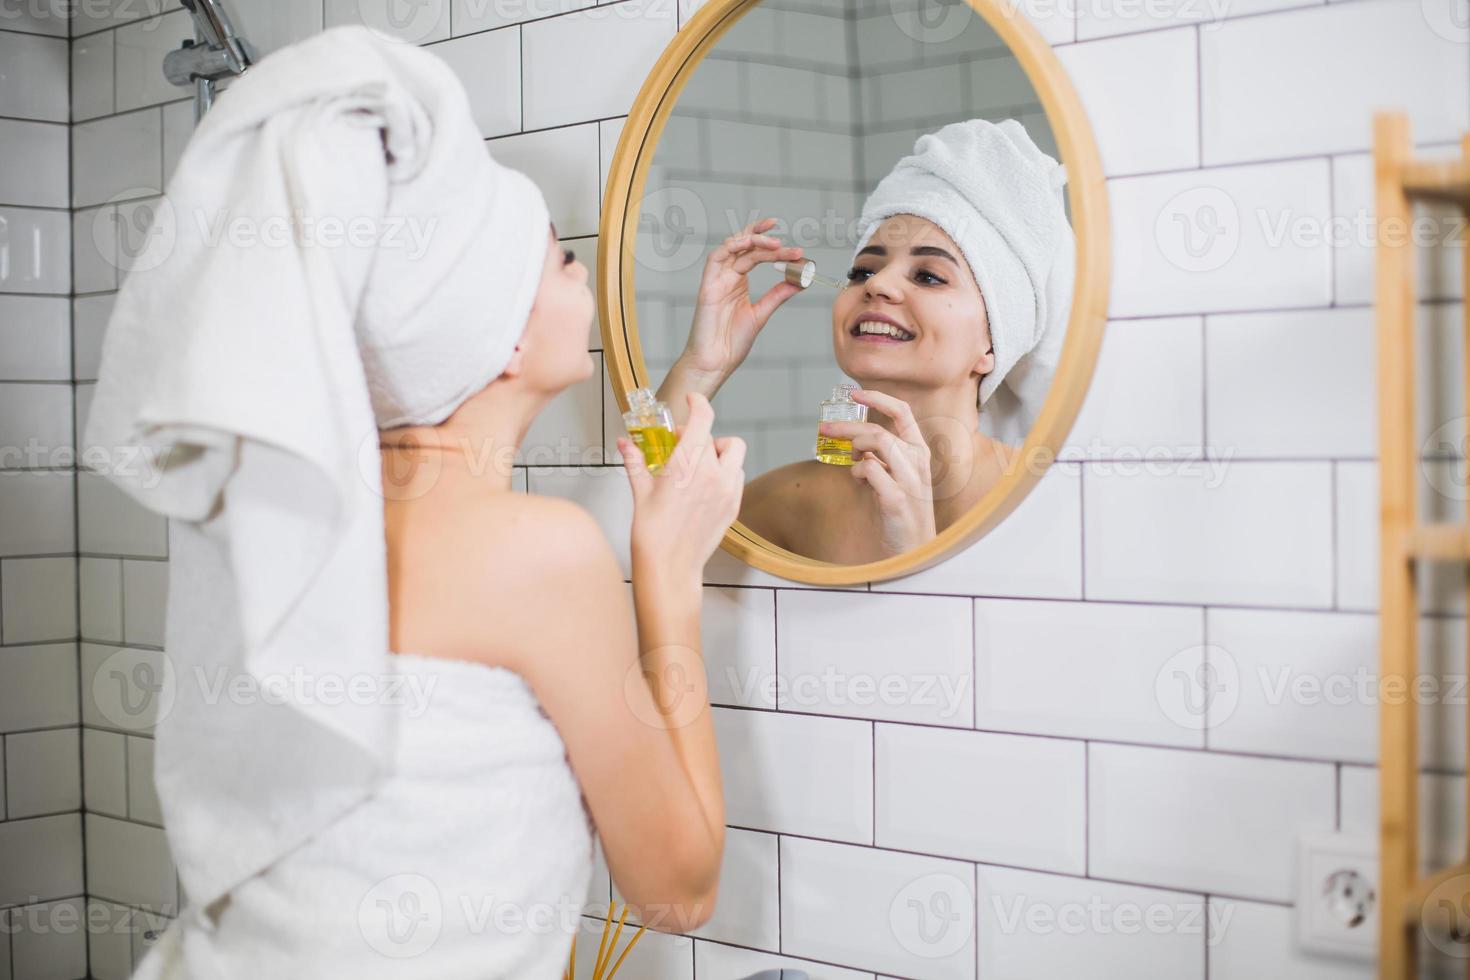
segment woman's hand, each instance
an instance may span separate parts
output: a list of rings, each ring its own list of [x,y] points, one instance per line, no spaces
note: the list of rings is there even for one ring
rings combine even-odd
[[[930,450],[908,404],[902,400],[871,389],[853,389],[851,399],[880,412],[893,421],[896,432],[892,432],[873,422],[822,422],[818,429],[822,435],[852,440],[852,451],[855,462],[851,468],[853,477],[866,483],[874,493],[881,520],[881,545],[886,555],[899,555],[936,536]]]
[[[747,444],[739,437],[712,438],[713,410],[705,396],[692,392],[687,395],[688,421],[678,428],[678,443],[659,474],[649,474],[641,451],[625,436],[617,440],[634,498],[631,549],[634,580],[681,589],[692,583],[696,593],[702,580],[704,566],[738,514],[745,481],[743,466]]]
[[[777,237],[764,234],[778,219],[767,218],[758,220],[727,239],[708,256],[701,279],[692,326],[686,345],[674,368],[700,383],[691,387],[710,397],[747,357],[757,335],[776,309],[802,289],[782,279],[752,304],[748,273],[760,263],[799,260],[803,250],[798,246],[783,246]]]

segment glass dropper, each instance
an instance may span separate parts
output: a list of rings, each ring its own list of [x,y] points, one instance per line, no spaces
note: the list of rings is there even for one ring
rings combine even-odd
[[[792,263],[782,261],[774,262],[773,267],[778,271],[783,273],[786,281],[805,289],[815,283],[839,290],[845,288],[845,283],[817,273],[815,261],[807,259],[803,259]]]

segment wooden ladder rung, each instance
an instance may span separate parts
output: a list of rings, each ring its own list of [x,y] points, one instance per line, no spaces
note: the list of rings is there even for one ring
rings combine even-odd
[[[1464,925],[1456,918],[1470,908],[1470,862],[1461,862],[1418,881],[1410,891],[1403,904],[1403,920],[1406,925],[1413,926],[1424,925],[1427,929],[1436,927],[1445,932],[1459,931]],[[1431,894],[1437,899],[1432,906],[1428,905]]]
[[[1438,522],[1418,525],[1405,533],[1406,549],[1409,555],[1416,558],[1447,561],[1465,560],[1470,562],[1470,524],[1455,522]]]
[[[1470,160],[1405,162],[1401,168],[1401,181],[1405,194],[1410,198],[1424,200],[1449,201],[1470,208]]]

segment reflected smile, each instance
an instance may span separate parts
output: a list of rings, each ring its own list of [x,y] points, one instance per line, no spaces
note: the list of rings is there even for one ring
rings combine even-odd
[[[860,315],[849,329],[849,335],[861,340],[884,343],[900,343],[914,340],[915,334],[890,317],[879,313],[869,312]]]

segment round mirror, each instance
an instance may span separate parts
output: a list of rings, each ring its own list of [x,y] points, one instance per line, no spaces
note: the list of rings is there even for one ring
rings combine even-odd
[[[629,116],[609,172],[599,259],[601,322],[613,388],[635,436],[662,404],[682,423],[688,391],[703,392],[715,406],[715,435],[739,435],[748,443],[745,496],[724,547],[759,568],[805,582],[840,584],[886,579],[925,567],[984,534],[1010,513],[1050,465],[1086,394],[1106,315],[1107,203],[1096,148],[1075,94],[1046,42],[1019,11],[996,0],[895,0],[891,4],[806,0],[798,7],[747,0],[709,0],[675,38],[650,74]],[[648,452],[669,442],[648,436]]]

